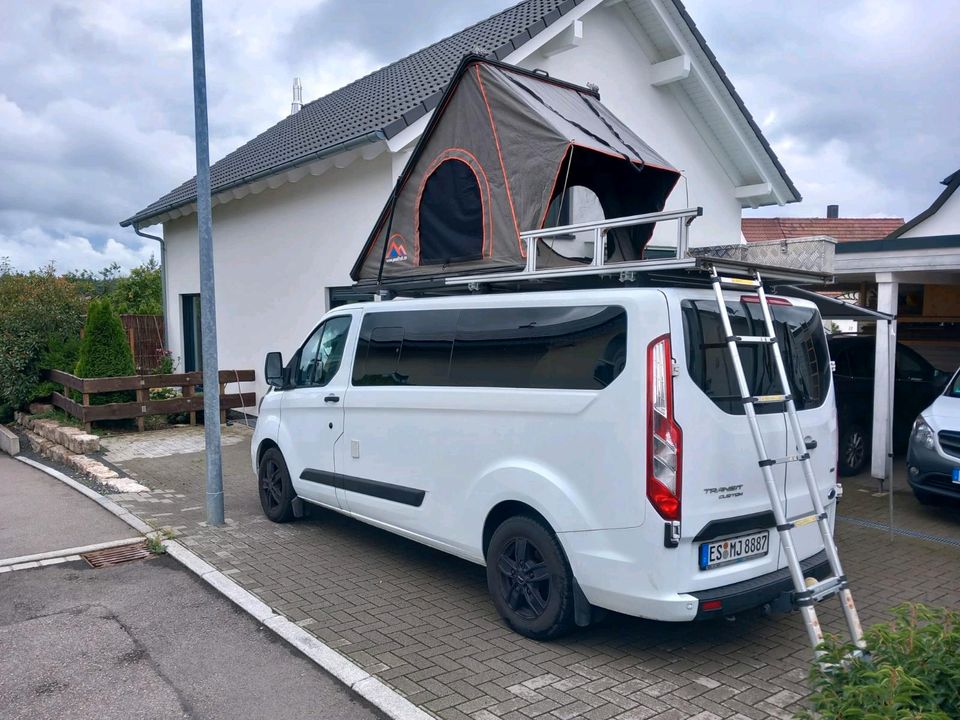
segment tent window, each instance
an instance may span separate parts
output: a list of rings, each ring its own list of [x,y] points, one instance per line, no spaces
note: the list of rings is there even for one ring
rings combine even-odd
[[[484,237],[483,208],[479,183],[473,169],[460,160],[450,159],[441,163],[426,181],[419,203],[419,259],[421,265],[442,264],[482,259]]]

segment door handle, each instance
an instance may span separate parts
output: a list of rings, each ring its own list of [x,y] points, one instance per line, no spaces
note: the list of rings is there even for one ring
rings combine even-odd
[[[807,450],[811,450],[816,448],[818,444],[817,440],[813,439],[810,435],[804,437],[804,443]]]
[[[338,395],[334,394],[330,394],[324,397],[324,403],[337,403],[340,399]]]

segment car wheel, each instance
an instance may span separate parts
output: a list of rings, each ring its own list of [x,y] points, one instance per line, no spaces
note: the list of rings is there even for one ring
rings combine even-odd
[[[260,461],[258,473],[258,483],[259,495],[262,509],[267,518],[274,522],[281,523],[287,522],[294,518],[292,502],[296,495],[291,483],[289,473],[282,454],[278,448],[273,447],[265,451]]]
[[[863,471],[869,458],[869,437],[859,424],[852,423],[841,431],[839,442],[839,474],[846,477],[856,475]]]
[[[504,521],[493,534],[487,552],[487,583],[495,606],[508,625],[519,634],[538,640],[546,640],[558,637],[571,629],[574,618],[573,575],[562,548],[554,533],[540,521],[528,516],[515,516]]]
[[[936,496],[928,492],[914,488],[913,492],[918,502],[923,505],[938,505]]]

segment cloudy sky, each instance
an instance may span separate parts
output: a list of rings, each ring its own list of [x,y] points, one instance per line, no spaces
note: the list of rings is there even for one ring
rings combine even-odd
[[[54,261],[60,269],[99,269],[115,260],[125,267],[137,265],[157,249],[116,224],[194,174],[189,14],[187,1],[71,0],[0,0],[0,256],[25,271]],[[927,206],[940,190],[939,180],[960,167],[960,25],[953,0],[797,2],[758,3],[754,0],[688,0],[686,5],[804,196],[804,203],[760,211],[767,215],[817,216],[833,201],[848,215],[911,217]],[[512,4],[503,0],[284,0],[207,0],[205,9],[212,156],[217,159],[276,122],[289,111],[291,77],[301,75],[306,100],[320,96],[380,66]]]

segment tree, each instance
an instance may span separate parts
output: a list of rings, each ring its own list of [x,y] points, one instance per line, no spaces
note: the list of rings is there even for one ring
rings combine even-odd
[[[0,258],[0,406],[16,409],[51,393],[54,387],[42,379],[43,372],[50,369],[73,370],[77,355],[76,343],[82,326],[86,299],[76,285],[61,277],[57,277],[52,266],[30,273],[14,272],[6,259]]]
[[[134,360],[121,322],[108,299],[90,302],[83,338],[80,345],[79,357],[74,375],[83,378],[128,376],[136,374]],[[91,397],[91,403],[98,404],[133,401],[134,397],[132,392],[122,392],[98,394]]]
[[[152,254],[148,261],[132,270],[128,276],[118,278],[110,296],[118,312],[122,313],[150,315],[163,315],[161,274],[159,264]]]

